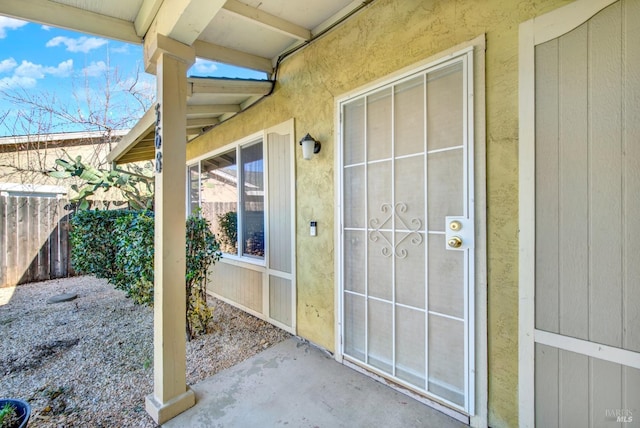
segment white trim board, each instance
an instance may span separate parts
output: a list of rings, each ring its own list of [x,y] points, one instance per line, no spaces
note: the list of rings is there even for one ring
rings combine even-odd
[[[535,329],[534,334],[535,343],[549,346],[571,352],[634,368],[640,369],[640,355],[636,352],[575,338],[545,331],[541,330]]]

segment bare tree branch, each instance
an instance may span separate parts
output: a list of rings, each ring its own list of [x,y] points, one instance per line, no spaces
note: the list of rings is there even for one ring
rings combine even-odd
[[[22,87],[0,90],[0,96],[16,107],[0,114],[0,133],[15,136],[16,143],[12,143],[9,138],[4,138],[0,148],[0,180],[25,184],[52,184],[68,186],[69,182],[49,177],[45,174],[55,168],[55,160],[64,157],[66,149],[70,157],[82,156],[83,162],[96,168],[105,170],[110,168],[105,156],[115,147],[120,137],[117,131],[130,129],[153,103],[156,89],[141,78],[139,66],[126,77],[119,68],[111,66],[110,58],[107,54],[105,71],[97,78],[85,68],[82,76],[72,77],[72,95],[63,101],[56,93],[42,90],[38,91]],[[89,138],[50,139],[53,133],[91,133]]]

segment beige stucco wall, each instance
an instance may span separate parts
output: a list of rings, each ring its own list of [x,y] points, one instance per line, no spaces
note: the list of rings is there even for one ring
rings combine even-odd
[[[487,42],[486,71],[488,305],[489,423],[493,427],[517,426],[518,300],[518,29],[519,23],[570,2],[566,0],[515,1],[511,0],[376,0],[372,5],[335,30],[283,62],[274,94],[245,112],[215,128],[188,146],[188,158],[192,158],[293,117],[296,124],[296,141],[308,132],[323,143],[321,153],[311,161],[302,161],[300,150],[296,148],[297,212],[298,331],[300,335],[329,349],[334,349],[334,203],[335,97],[485,33]],[[313,238],[308,235],[308,220],[318,220],[318,236]]]

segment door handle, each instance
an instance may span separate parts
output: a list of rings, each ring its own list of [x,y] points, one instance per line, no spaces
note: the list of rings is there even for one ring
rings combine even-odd
[[[474,229],[475,231],[473,220],[464,216],[445,216],[444,238],[445,249],[449,251],[463,251],[474,248]]]
[[[463,242],[461,238],[458,236],[454,236],[450,238],[449,238],[447,242],[448,246],[452,248],[459,248],[461,247]]]

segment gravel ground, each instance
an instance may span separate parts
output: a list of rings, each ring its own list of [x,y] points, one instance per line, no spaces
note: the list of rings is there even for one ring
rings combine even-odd
[[[153,364],[153,312],[151,308],[137,306],[104,280],[83,276],[0,289],[0,397],[23,398],[32,405],[31,427],[153,427],[157,426],[144,410],[144,397],[152,392]],[[214,320],[208,334],[187,343],[187,384],[192,385],[261,351],[289,337],[288,333],[214,298],[209,298],[209,304],[214,307]],[[46,300],[63,293],[78,294],[77,300],[49,305]]]

